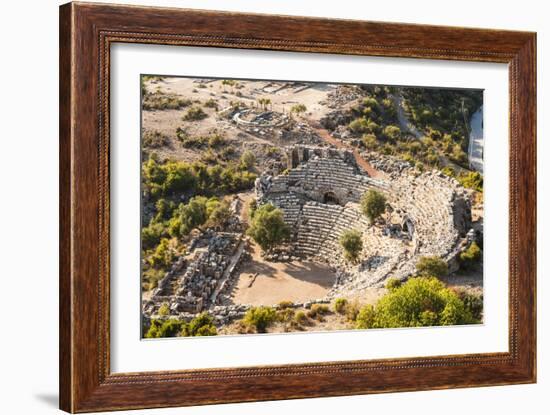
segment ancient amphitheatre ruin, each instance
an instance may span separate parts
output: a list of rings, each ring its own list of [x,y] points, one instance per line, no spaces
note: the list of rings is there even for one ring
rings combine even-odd
[[[416,265],[421,257],[438,257],[444,261],[451,275],[460,269],[460,254],[482,234],[482,214],[472,218],[473,194],[456,179],[437,169],[421,169],[400,158],[366,150],[347,128],[350,109],[364,98],[359,87],[307,83],[254,81],[220,85],[222,81],[185,78],[153,79],[146,85],[168,96],[201,96],[194,101],[214,100],[217,108],[204,106],[206,116],[187,127],[186,136],[210,134],[214,128],[224,136],[224,146],[234,148],[237,157],[247,150],[255,155],[255,178],[252,188],[226,193],[223,197],[229,204],[230,215],[221,226],[200,226],[180,239],[181,249],[152,288],[142,293],[142,310],[145,321],[174,318],[189,321],[201,313],[208,313],[220,333],[233,333],[231,327],[252,308],[259,306],[277,307],[282,302],[289,308],[308,310],[312,304],[332,304],[337,298],[376,300],[384,293],[388,278],[405,281],[416,273]],[[250,222],[251,201],[258,207],[269,203],[281,211],[290,233],[284,242],[265,253],[246,232]],[[143,111],[144,127],[155,126],[167,137],[162,146],[147,150],[147,156],[156,151],[166,160],[175,159],[191,162],[199,159],[204,148],[182,148],[172,135],[184,110]],[[385,212],[373,224],[360,209],[361,197],[370,190],[375,190],[386,197]],[[359,262],[346,260],[340,241],[342,234],[349,230],[360,231],[362,243]],[[175,195],[185,204],[190,195]],[[246,85],[240,89],[231,89],[235,84]],[[482,283],[478,278],[475,288],[479,289]],[[304,102],[304,108],[291,109]]]

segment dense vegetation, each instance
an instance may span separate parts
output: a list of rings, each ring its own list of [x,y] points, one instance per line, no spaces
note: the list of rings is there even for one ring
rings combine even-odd
[[[416,166],[421,172],[426,166],[441,167],[444,158],[464,168],[468,168],[467,150],[469,139],[468,123],[472,115],[482,104],[482,91],[469,91],[423,88],[403,88],[372,86],[363,86],[364,99],[352,109],[352,118],[347,127],[356,136],[362,138],[363,145],[369,150],[379,152],[383,154],[396,156]],[[397,103],[401,96],[404,114],[412,125],[413,132],[402,129],[398,118]]]
[[[432,326],[458,325],[480,323],[479,319],[474,317],[471,310],[455,292],[447,288],[436,277],[417,277],[410,279],[406,282],[393,288],[379,300],[375,306],[369,305],[362,307],[356,318],[356,327],[361,329],[376,328],[386,328]]]
[[[142,165],[142,185],[143,203],[154,213],[149,216],[144,215],[144,221],[142,229],[142,263],[143,285],[145,289],[153,289],[172,263],[175,257],[184,251],[182,240],[194,229],[202,226],[211,227],[222,227],[230,216],[229,205],[222,195],[251,188],[256,177],[254,173],[250,172],[243,163],[235,164],[209,166],[199,162],[189,163],[169,160],[161,162],[153,155]]]
[[[191,195],[195,194],[206,195],[237,192],[251,188],[256,178],[255,174],[250,171],[243,165],[239,163],[230,163],[225,166],[218,165],[210,166],[200,162],[189,163],[181,161],[170,161],[160,162],[153,156],[143,163],[142,176],[144,198],[148,201],[155,201],[162,197],[167,197],[177,195]]]
[[[151,321],[150,327],[145,335],[146,338],[160,338],[167,337],[190,336],[212,336],[217,335],[217,330],[213,323],[212,317],[206,313],[200,314],[189,322],[174,319],[160,320],[155,319]]]
[[[473,90],[454,90],[439,88],[403,88],[404,105],[408,113],[411,122],[428,137],[432,139],[453,162],[467,168],[467,152],[469,140],[469,120],[474,113],[481,106],[483,97],[481,91]]]

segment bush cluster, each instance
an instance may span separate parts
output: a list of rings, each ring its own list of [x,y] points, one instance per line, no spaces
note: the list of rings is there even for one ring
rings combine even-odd
[[[156,92],[144,94],[142,100],[142,108],[147,111],[154,110],[178,110],[189,106],[192,102],[191,100],[181,97],[177,95],[169,94],[159,91]]]
[[[153,319],[145,335],[146,338],[160,338],[169,337],[192,336],[212,336],[217,335],[217,329],[213,323],[213,319],[208,313],[202,313],[195,317],[189,323],[182,320],[173,319],[161,320]]]
[[[157,161],[155,157],[151,157],[142,165],[142,179],[144,196],[154,202],[160,198],[180,194],[216,194],[246,190],[252,187],[256,178],[255,174],[245,169],[240,164],[234,164],[209,166],[200,162],[167,161],[163,163]]]
[[[318,321],[324,321],[324,316],[330,312],[328,305],[324,304],[319,304],[315,303],[317,304],[312,304],[310,308],[306,313],[307,317],[314,319]]]
[[[154,130],[147,130],[143,132],[142,139],[142,144],[143,148],[158,148],[167,145],[170,141],[168,137],[158,131]]]
[[[366,305],[361,308],[355,319],[356,327],[360,329],[377,328],[386,328],[457,325],[480,323],[481,312],[474,314],[470,311],[474,308],[466,306],[464,301],[453,291],[447,288],[436,277],[416,277],[410,279],[398,287],[391,290],[377,301],[376,306]]]
[[[253,327],[257,333],[265,333],[268,327],[274,323],[277,319],[277,312],[272,307],[262,306],[250,308],[246,313],[242,321],[246,326]]]
[[[208,116],[204,111],[203,109],[197,106],[191,106],[185,113],[182,118],[182,120],[187,121],[198,121],[204,119]]]

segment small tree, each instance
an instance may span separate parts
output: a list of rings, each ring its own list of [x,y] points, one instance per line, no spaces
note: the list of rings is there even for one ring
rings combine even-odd
[[[256,209],[252,218],[251,219],[251,223],[247,233],[250,236],[257,242],[264,251],[268,251],[288,238],[290,234],[290,229],[284,221],[283,212],[271,204],[264,204]]]
[[[363,248],[363,244],[360,232],[356,230],[348,230],[343,232],[340,238],[340,244],[343,248],[346,259],[352,262],[356,262]]]
[[[296,104],[292,106],[290,110],[291,114],[294,113],[298,115],[299,116],[303,113],[307,111],[307,107],[303,104]]]
[[[416,268],[419,274],[425,276],[444,277],[448,272],[448,267],[446,263],[440,258],[436,256],[425,256],[420,258],[416,265]]]
[[[381,193],[375,190],[371,189],[364,194],[361,199],[360,204],[362,212],[368,217],[371,224],[373,224],[377,218],[381,216],[385,212],[386,206],[386,197]]]

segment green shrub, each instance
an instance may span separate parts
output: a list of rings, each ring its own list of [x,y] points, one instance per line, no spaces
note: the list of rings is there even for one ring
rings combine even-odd
[[[162,237],[165,233],[165,228],[162,223],[151,223],[147,226],[142,228],[141,235],[142,249],[146,250],[151,249],[159,244]]]
[[[218,109],[218,105],[214,99],[210,98],[204,103],[204,107]]]
[[[303,104],[296,104],[292,106],[290,110],[291,114],[294,113],[298,114],[296,115],[300,115],[303,113],[307,111],[307,107]]]
[[[153,319],[149,328],[146,334],[145,333],[145,338],[155,338],[176,337],[179,335],[186,324],[184,321],[174,319],[160,320]]]
[[[169,304],[165,302],[166,303],[162,303],[158,310],[158,314],[161,316],[166,316],[170,314],[170,311]]]
[[[353,132],[358,134],[367,132],[369,130],[369,126],[367,120],[364,118],[360,118],[353,120],[349,125],[349,129]]]
[[[330,311],[328,306],[324,304],[312,304],[311,308],[309,309],[307,313],[306,313],[309,318],[313,318],[319,320],[319,321],[323,321],[323,316],[329,313]]]
[[[169,240],[166,238],[162,238],[160,242],[156,247],[152,253],[147,257],[147,261],[153,268],[162,269],[168,267],[172,262],[174,258],[174,254],[172,250],[169,245]]]
[[[191,105],[191,101],[187,99],[171,94],[166,94],[160,91],[154,93],[150,93],[143,95],[142,108],[147,111],[150,110],[178,110]]]
[[[142,146],[145,148],[158,148],[167,145],[170,141],[168,137],[158,131],[146,130],[142,136]]]
[[[189,108],[182,118],[185,121],[198,121],[203,119],[207,117],[208,116],[200,107],[196,106],[191,106],[193,107]]]
[[[386,206],[386,197],[381,193],[375,190],[371,189],[366,192],[361,198],[360,204],[362,212],[367,216],[371,224],[373,224],[377,218],[381,216],[385,212]]]
[[[446,166],[440,171],[444,174],[450,177],[455,178],[456,178],[456,173],[454,169],[450,166]]]
[[[217,330],[213,323],[213,318],[207,313],[201,313],[190,321],[190,322],[183,327],[182,334],[184,336],[212,336],[217,335]]]
[[[340,244],[344,251],[344,255],[347,260],[353,262],[357,261],[362,251],[363,247],[363,243],[361,237],[361,233],[356,230],[345,230],[342,234],[339,240]]]
[[[369,304],[362,307],[358,313],[355,320],[357,329],[366,329],[373,328],[375,325],[376,313],[374,307]]]
[[[301,311],[297,311],[294,316],[294,322],[298,325],[305,325],[309,323],[309,319],[304,311],[300,310]]]
[[[468,293],[463,291],[458,293],[459,296],[463,302],[466,308],[471,314],[475,320],[481,321],[483,312],[483,295],[479,295]]]
[[[220,202],[216,200],[210,203],[209,201],[210,207],[207,203],[207,213],[208,217],[207,224],[210,226],[218,227],[222,227],[228,222],[232,215],[229,203],[225,201]]]
[[[192,136],[188,133],[187,128],[183,127],[178,127],[176,130],[176,137],[181,144],[186,148],[199,148],[205,146],[207,142],[207,138],[200,136]]]
[[[212,133],[208,139],[208,146],[212,148],[215,148],[226,144],[226,140],[221,135],[217,133]]]
[[[362,138],[362,141],[365,147],[369,150],[374,150],[379,147],[378,146],[378,141],[375,135],[373,134],[364,134]]]
[[[256,163],[256,159],[255,154],[248,150],[241,155],[240,161],[244,168],[248,169],[248,170],[252,168],[255,164]]]
[[[410,279],[400,287],[389,292],[378,301],[375,310],[376,314],[373,327],[382,328],[448,325],[470,324],[476,321],[465,305],[455,292],[447,288],[436,277],[417,277]]]
[[[152,268],[150,268],[143,271],[142,276],[142,290],[147,291],[152,290],[158,286],[158,281],[163,278],[165,274],[164,270],[160,270]]]
[[[425,276],[429,276],[442,277],[448,275],[448,267],[446,263],[440,258],[436,256],[425,256],[420,258],[416,265],[416,268],[419,275]]]
[[[470,172],[468,173],[459,175],[457,179],[464,187],[472,189],[482,193],[483,189],[483,176],[478,172]]]
[[[258,207],[256,198],[249,201],[249,217],[252,218],[253,218]]]
[[[345,311],[346,317],[348,321],[355,322],[360,311],[360,306],[358,302],[356,301],[352,301],[354,302],[349,302],[346,306]]]
[[[284,323],[288,323],[294,321],[294,318],[295,312],[293,308],[284,308],[282,309],[278,309],[276,313],[277,313],[277,320]]]
[[[478,263],[482,256],[481,250],[475,241],[470,244],[468,248],[461,252],[459,256],[461,264],[464,268],[469,269],[473,267]]]
[[[250,308],[246,313],[243,319],[244,324],[249,326],[254,327],[257,333],[265,333],[267,329],[272,323],[276,321],[277,317],[277,313],[273,308],[264,306]]]
[[[334,311],[340,314],[344,314],[346,312],[346,308],[348,304],[348,300],[344,298],[337,298],[334,303]]]
[[[278,308],[281,309],[289,308],[293,308],[294,304],[293,302],[288,300],[283,300],[285,301],[280,301],[277,305]]]
[[[250,226],[246,233],[253,238],[264,251],[268,251],[288,238],[290,234],[290,229],[284,221],[283,215],[283,211],[270,204],[264,204],[256,209],[251,219]]]
[[[389,139],[394,141],[399,139],[401,135],[401,129],[398,127],[393,125],[389,125],[384,128],[383,132],[384,136],[388,138]]]
[[[402,285],[401,281],[395,278],[391,278],[391,277],[387,279],[385,286],[386,289],[390,290],[390,291],[398,288]]]

